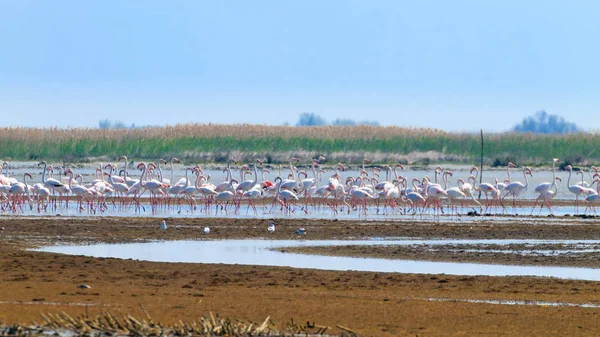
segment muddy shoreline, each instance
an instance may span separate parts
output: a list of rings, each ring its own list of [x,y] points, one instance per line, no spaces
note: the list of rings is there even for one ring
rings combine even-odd
[[[471,245],[424,245],[396,246],[354,246],[350,245],[330,247],[294,247],[278,249],[276,250],[289,253],[314,254],[332,256],[346,256],[372,258],[451,262],[478,263],[504,265],[539,266],[552,266],[598,268],[600,274],[600,249],[599,244],[591,244],[585,249],[594,250],[590,252],[583,251],[569,244],[544,244],[533,247],[526,244],[496,245],[479,244]]]
[[[368,336],[426,335],[431,336],[466,335],[535,335],[556,336],[571,335],[594,336],[600,334],[600,309],[571,306],[527,305],[504,305],[481,302],[471,303],[465,300],[501,300],[600,305],[600,282],[523,277],[495,277],[323,271],[319,270],[253,266],[147,262],[134,260],[104,259],[35,252],[24,250],[42,245],[133,242],[155,240],[201,240],[254,238],[299,239],[295,232],[299,226],[307,229],[305,240],[369,238],[374,237],[495,239],[567,239],[590,240],[600,239],[600,226],[593,221],[557,218],[498,222],[483,220],[466,223],[435,221],[354,221],[274,219],[278,229],[270,235],[266,230],[270,220],[250,219],[231,219],[167,218],[169,230],[161,231],[158,227],[163,218],[67,217],[4,217],[0,218],[0,269],[0,323],[28,323],[39,321],[40,313],[64,311],[72,315],[109,311],[143,316],[142,305],[153,318],[165,323],[188,321],[210,312],[260,322],[270,315],[275,322],[310,320],[333,328],[340,324]],[[206,225],[212,229],[208,236],[201,231]],[[91,289],[77,288],[82,284],[89,284]]]

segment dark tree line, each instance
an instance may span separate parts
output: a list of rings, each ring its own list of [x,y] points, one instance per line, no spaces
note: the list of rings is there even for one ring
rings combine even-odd
[[[324,126],[329,124],[324,118],[319,115],[315,113],[304,112],[300,116],[296,126]],[[380,123],[376,121],[356,121],[351,119],[347,119],[337,118],[330,125],[337,126],[345,126],[368,125],[376,126]]]

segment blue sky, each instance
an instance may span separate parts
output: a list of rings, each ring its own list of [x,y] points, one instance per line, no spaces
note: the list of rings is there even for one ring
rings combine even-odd
[[[221,123],[295,124],[301,112],[315,112],[330,121],[339,118],[379,121],[383,125],[431,127],[454,131],[504,131],[542,108],[588,129],[599,130],[600,86],[599,1],[397,1],[184,1],[69,1],[18,1],[0,0],[0,98],[1,126],[97,126],[100,119],[121,120],[127,124],[158,125],[192,122]]]

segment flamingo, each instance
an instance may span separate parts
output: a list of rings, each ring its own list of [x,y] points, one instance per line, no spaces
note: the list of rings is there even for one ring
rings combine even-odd
[[[354,177],[349,177],[346,181],[352,183],[349,192],[347,193],[353,201],[360,203],[364,214],[366,215],[367,209],[367,201],[375,197],[367,191],[360,188],[359,185],[354,184]],[[350,212],[350,209],[347,210]],[[344,192],[346,195],[345,191]]]
[[[501,203],[507,195],[512,195],[513,199],[513,208],[516,212],[516,205],[515,203],[517,198],[520,198],[520,195],[526,191],[528,187],[528,182],[527,177],[528,173],[531,177],[533,172],[527,167],[523,167],[523,173],[525,180],[525,184],[518,182],[512,182],[505,187],[505,194],[501,199]]]
[[[285,210],[290,211],[288,207],[288,203],[294,204],[296,203],[294,202],[298,200],[298,196],[295,193],[290,190],[282,190],[282,185],[283,181],[281,177],[276,177],[275,182],[278,182],[277,187],[277,196],[282,202],[283,207],[284,206]]]
[[[2,170],[0,170],[0,184],[2,185],[6,185],[10,186],[15,184],[18,183],[17,179],[9,177],[9,166],[8,162],[3,162],[2,166]],[[5,175],[1,174],[6,167],[6,173]]]
[[[234,180],[231,175],[230,163],[236,161],[233,159],[229,159],[227,168],[228,172],[229,181],[227,182],[228,186],[223,191],[219,192],[214,197],[215,201],[216,215],[218,212],[218,207],[221,203],[221,208],[227,213],[227,206],[229,202],[234,199],[235,193],[234,195],[235,188],[233,184]],[[223,201],[226,203],[225,207],[222,206]]]
[[[130,188],[135,184],[139,181],[138,180],[130,178],[127,173],[128,173],[127,168],[129,161],[128,163],[128,158],[125,156],[120,156],[118,159],[118,161],[124,160],[124,178],[125,182]]]
[[[292,176],[291,179],[286,179],[282,180],[281,184],[281,188],[286,189],[294,189],[298,188],[301,182],[297,180],[296,174],[295,173],[297,169],[293,166],[293,162],[299,162],[298,158],[295,157],[290,160],[290,168]]]
[[[216,185],[215,191],[220,193],[234,186],[231,183],[231,178],[232,180],[231,173],[231,164],[232,162],[236,162],[234,158],[230,158],[227,163],[227,167],[225,171],[227,172],[226,180],[220,184]],[[235,191],[232,189],[231,192]]]
[[[469,176],[468,180],[473,182],[473,186],[478,186],[474,189],[478,191],[484,193],[486,197],[486,208],[485,213],[492,205],[494,200],[499,196],[500,192],[496,186],[489,183],[484,182],[479,184],[476,183],[476,176]],[[483,212],[482,205],[473,197],[473,199],[480,207],[481,212]],[[492,196],[492,201],[491,203],[489,197],[490,193]],[[497,183],[497,178],[496,181]]]
[[[543,207],[544,203],[548,208],[549,212],[552,216],[552,210],[550,204],[550,200],[551,200],[555,197],[556,197],[558,191],[556,181],[562,181],[560,177],[555,177],[550,189],[543,194],[544,201],[540,206],[540,212]],[[554,188],[554,190],[551,189]]]
[[[317,165],[314,160],[311,166],[311,170],[313,174],[313,178],[308,178],[307,175],[304,180],[303,178],[301,181],[301,188],[304,193],[305,197],[307,196],[307,192],[311,187],[315,186],[317,179],[317,174],[315,169],[315,165],[316,167]],[[306,171],[304,174],[306,175]]]
[[[29,195],[29,186],[27,185],[26,178],[28,177],[32,179],[31,173],[25,172],[23,179],[23,183],[19,182],[11,186],[8,192],[9,195],[13,196],[13,205],[12,209],[16,212],[16,205],[21,204],[25,195],[27,196],[29,203],[30,209],[33,209],[31,197]]]
[[[51,191],[59,193],[62,198],[62,194],[66,192],[65,187],[65,185],[59,181],[55,179],[51,178],[46,179],[46,172],[48,167],[46,161],[40,161],[42,162],[38,163],[38,168],[40,165],[44,165],[44,167],[42,175],[42,183],[43,183],[45,187],[49,188]]]
[[[236,191],[241,191],[242,194],[247,191],[253,188],[257,185],[258,179],[257,165],[255,163],[254,168],[254,180],[247,180],[243,181],[236,187]]]
[[[584,188],[582,193],[587,196],[598,193],[592,188],[590,187],[594,184],[591,185],[584,181],[584,173],[583,169],[578,171],[577,170],[576,174],[581,174],[582,178],[581,183],[578,183],[576,184]],[[593,181],[593,176],[592,179]]]
[[[257,214],[256,206],[254,200],[258,199],[259,198],[263,195],[263,190],[258,185],[245,192],[244,192],[242,196],[247,198],[248,200],[248,206],[246,214],[248,214],[248,211],[250,207],[252,207],[254,211],[255,214]]]
[[[434,214],[437,207],[443,215],[443,208],[442,208],[440,199],[443,197],[447,197],[446,191],[438,184],[431,184],[427,177],[423,179],[423,183],[425,186],[425,193],[427,201],[431,201],[434,205]]]
[[[413,214],[416,214],[416,210],[414,209],[414,205],[417,204],[421,204],[424,208],[426,200],[420,193],[415,192],[418,188],[417,189],[416,183],[420,183],[420,180],[416,178],[413,178],[412,182],[413,186],[413,191],[409,192],[408,188],[408,184],[406,184],[406,179],[404,179],[405,191],[404,195],[407,200],[412,204],[412,208],[414,212]],[[421,207],[421,212],[419,213],[422,213],[422,209]],[[419,209],[418,207],[417,205],[417,209]]]
[[[572,185],[570,184],[572,173],[572,167],[571,165],[567,165],[564,169],[566,170],[564,171],[569,171],[569,175],[567,183],[568,188],[571,193],[575,194],[576,198],[576,212],[578,215],[578,199],[580,194],[584,193],[585,189],[586,188],[582,186],[577,184]]]
[[[103,174],[107,175],[112,183],[111,185],[118,197],[123,197],[127,195],[130,189],[128,185],[126,184],[124,178],[121,183],[120,181],[119,183],[119,179],[115,179],[118,177],[113,177],[111,173],[112,172],[106,172]]]
[[[42,175],[42,182],[45,186],[53,191],[54,191],[54,189],[64,185],[59,181],[55,179],[51,178],[46,179],[47,165],[46,161],[43,161],[37,164],[39,165],[37,166],[44,165],[44,167]]]
[[[113,172],[116,171],[116,167],[113,164],[109,163],[105,165],[104,169],[110,169],[109,181],[111,184],[120,183],[125,183],[125,181],[126,181],[124,177],[115,176],[114,177]]]
[[[152,180],[147,180],[145,181],[141,180],[141,184],[144,189],[148,190],[151,194],[151,200],[154,199],[154,204],[158,203],[157,195],[161,195],[163,196],[166,194],[162,191],[170,186],[160,181],[155,179],[150,179]],[[150,163],[149,165],[148,163],[148,169],[151,168],[155,168],[154,164]]]
[[[71,183],[74,179],[73,178],[73,174],[72,170],[68,169],[65,171],[65,175],[68,175],[70,179],[69,182],[72,193],[77,197],[79,205],[79,210],[83,210],[83,205],[82,207],[83,199],[86,197],[90,197],[94,194],[86,187],[82,185],[84,184],[79,184],[75,186],[71,185]],[[76,177],[82,177],[79,173]]]
[[[552,182],[546,182],[538,184],[535,188],[534,191],[540,195],[536,198],[536,199],[534,204],[530,215],[532,215],[534,210],[537,205],[537,203],[543,196],[544,198],[546,194],[553,186],[555,187],[556,185],[555,166],[559,159],[555,158],[553,158],[552,165]]]
[[[516,167],[514,163],[510,162],[508,162],[507,167],[507,175],[508,179],[504,181],[508,184],[511,183],[511,176],[510,169]]]
[[[453,175],[451,171],[445,171],[443,177],[444,183],[444,187],[446,187],[445,191],[447,195],[449,202],[449,206],[451,207],[451,211],[452,213],[455,209],[456,210],[456,214],[459,215],[458,210],[458,206],[456,206],[455,201],[461,199],[459,200],[463,200],[466,198],[466,194],[463,192],[461,187],[453,187],[447,188],[447,182],[448,176],[452,176]]]
[[[200,179],[200,174],[199,170],[195,167],[193,168],[186,168],[185,171],[185,178],[188,183],[187,184],[179,193],[181,195],[190,199],[190,203],[191,207],[195,207],[196,202],[195,201],[194,196],[197,192],[197,188],[199,177]],[[194,185],[190,185],[190,181],[188,178],[188,171],[191,171],[197,175]]]
[[[589,209],[593,209],[595,215],[597,214],[595,205],[599,203],[600,203],[600,195],[599,193],[595,193],[586,197],[585,201],[586,203],[586,208],[585,213]],[[600,179],[596,178],[595,178],[592,183],[597,183],[597,192],[600,192]],[[597,174],[595,174],[594,177],[597,177]]]
[[[386,178],[385,180],[378,183],[374,186],[374,189],[379,192],[383,191],[387,191],[387,189],[391,188],[395,185],[390,181],[391,170],[392,171],[391,167],[388,165],[385,166],[386,174]]]

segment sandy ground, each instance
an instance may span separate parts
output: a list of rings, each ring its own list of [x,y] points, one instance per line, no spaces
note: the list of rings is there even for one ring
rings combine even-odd
[[[226,219],[167,219],[169,230],[160,232],[158,225],[162,219],[134,218],[114,218],[14,217],[2,216],[0,236],[0,322],[8,323],[40,321],[40,313],[64,311],[74,315],[99,313],[105,311],[143,316],[142,305],[154,319],[166,323],[193,319],[209,312],[261,322],[269,315],[276,322],[308,320],[333,327],[340,324],[368,336],[530,335],[549,336],[600,336],[600,309],[595,308],[469,303],[461,300],[511,300],[600,304],[600,282],[518,277],[485,277],[397,274],[358,272],[338,272],[272,267],[146,262],[130,260],[102,259],[25,251],[25,248],[57,243],[122,242],[154,240],[250,238],[297,239],[294,230],[302,225],[308,230],[303,239],[341,239],[375,237],[561,239],[600,239],[600,226],[591,220],[549,218],[543,221],[489,221],[484,219],[469,223],[307,220],[276,219],[277,231],[271,235],[265,233],[269,220]],[[212,228],[211,234],[207,236],[200,231],[206,224]],[[550,264],[578,265],[572,261],[555,262]],[[445,259],[439,253],[422,258]],[[82,283],[90,285],[90,289],[77,288]],[[427,299],[451,299],[447,301],[432,301]]]

